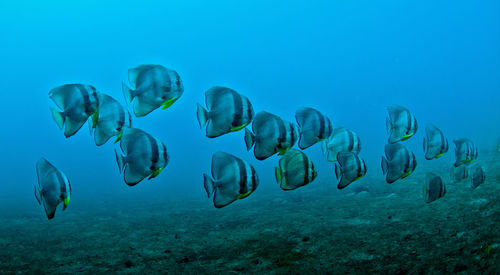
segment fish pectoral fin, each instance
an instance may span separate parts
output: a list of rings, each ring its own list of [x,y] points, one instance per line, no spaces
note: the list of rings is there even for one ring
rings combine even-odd
[[[156,177],[157,176],[162,172],[163,168],[162,168],[155,170],[148,179],[149,180]]]
[[[248,191],[248,192],[241,194],[240,194],[235,198],[238,199],[242,199],[249,196],[252,192],[253,191]]]
[[[246,127],[248,125],[246,124],[242,124],[244,125],[237,126],[230,129],[231,132],[235,132],[240,130]]]
[[[410,171],[408,172],[407,172],[401,176],[402,179],[405,178],[411,174],[411,171]]]
[[[65,198],[63,202],[63,211],[66,210],[68,203],[69,205],[70,200],[70,196],[68,195],[69,196]]]
[[[173,104],[177,99],[178,98],[174,98],[170,99],[162,103],[162,109],[164,110],[168,108],[173,105]]]
[[[123,133],[123,131],[121,131],[117,136],[116,140],[114,142],[115,144],[119,142],[121,140]]]

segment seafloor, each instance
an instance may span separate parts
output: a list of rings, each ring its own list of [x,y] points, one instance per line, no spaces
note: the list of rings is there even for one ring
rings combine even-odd
[[[56,218],[48,222],[41,209],[13,204],[3,208],[0,226],[0,273],[63,273],[171,273],[206,274],[227,273],[316,274],[362,274],[371,273],[394,274],[436,274],[451,273],[474,274],[500,274],[500,154],[493,154],[482,158],[488,180],[476,190],[470,189],[467,182],[448,184],[446,197],[428,205],[421,199],[421,182],[425,173],[416,173],[403,181],[355,194],[349,188],[339,195],[332,196],[332,186],[313,185],[296,192],[263,192],[222,209],[215,209],[201,199],[163,200],[160,195],[145,200],[115,199],[103,202],[85,201],[73,202],[68,211],[56,213]],[[359,182],[359,186],[368,183],[368,178]]]

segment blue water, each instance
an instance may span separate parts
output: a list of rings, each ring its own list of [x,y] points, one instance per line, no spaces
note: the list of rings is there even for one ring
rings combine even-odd
[[[451,142],[454,138],[469,137],[482,152],[493,151],[500,136],[500,3],[496,1],[172,1],[49,1],[0,1],[0,31],[1,151],[0,163],[2,179],[0,196],[37,209],[43,219],[44,214],[33,197],[33,185],[36,181],[35,164],[40,157],[45,157],[69,176],[73,189],[73,200],[105,197],[111,194],[144,197],[161,194],[166,199],[185,196],[205,201],[207,209],[213,207],[204,194],[202,174],[210,171],[210,160],[214,152],[225,151],[251,162],[256,168],[261,179],[259,191],[245,200],[251,200],[260,195],[277,190],[273,170],[278,161],[277,156],[258,162],[245,147],[242,131],[209,140],[196,121],[196,103],[204,103],[204,92],[214,84],[230,87],[250,98],[256,112],[266,110],[294,122],[294,111],[303,106],[314,107],[329,116],[335,126],[342,125],[355,131],[361,138],[363,148],[361,154],[368,166],[368,175],[377,180],[376,184],[385,185],[380,167],[380,160],[387,137],[385,126],[386,106],[390,104],[404,105],[414,113],[420,125],[417,135],[405,143],[417,156],[418,162],[423,163],[422,141],[425,125],[430,122],[440,127]],[[127,187],[118,171],[111,142],[101,147],[96,147],[85,126],[73,137],[66,139],[51,118],[49,92],[53,87],[68,83],[88,83],[124,103],[120,82],[127,80],[127,70],[141,64],[161,64],[178,72],[184,82],[185,94],[169,109],[156,111],[143,118],[133,118],[134,126],[145,130],[161,139],[167,146],[171,159],[166,169],[154,180],[142,182],[134,187]],[[333,166],[322,157],[319,144],[305,151],[317,165],[319,172],[318,182],[334,182]],[[452,164],[454,147],[450,143],[450,150],[440,162]],[[59,210],[54,219],[63,220],[65,213]],[[9,204],[8,212],[15,213],[17,209]]]

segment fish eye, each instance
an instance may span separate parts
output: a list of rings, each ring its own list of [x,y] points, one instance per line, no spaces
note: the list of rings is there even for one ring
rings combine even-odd
[[[165,100],[166,98],[166,96],[162,96],[161,99]]]
[[[150,168],[150,170],[154,171],[155,170],[156,170],[153,164]]]

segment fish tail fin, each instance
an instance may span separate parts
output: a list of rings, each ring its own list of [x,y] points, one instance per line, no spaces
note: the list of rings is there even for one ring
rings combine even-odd
[[[387,159],[384,157],[382,157],[381,164],[383,174],[386,175],[388,171],[388,165],[389,167]]]
[[[127,104],[129,104],[131,103],[133,99],[133,95],[132,94],[133,90],[130,89],[125,83],[126,82],[122,82],[122,90]]]
[[[387,133],[390,133],[392,128],[392,124],[390,118],[388,117],[386,117],[386,129]]]
[[[35,197],[37,200],[39,204],[41,204],[41,200],[40,196],[41,198],[40,192],[36,185],[34,187],[34,193]]]
[[[89,121],[88,123],[89,129],[89,133],[91,137],[94,133],[95,127],[94,128],[91,122],[92,121]]]
[[[124,156],[116,149],[115,150],[116,159],[120,173],[123,171],[125,162]]]
[[[215,189],[214,186],[215,185],[213,179],[211,179],[208,175],[204,173],[203,175],[204,177],[204,187],[207,193],[207,196],[210,198],[214,192]]]
[[[322,142],[322,146],[321,147],[323,156],[327,155],[328,153],[328,139],[327,139]]]
[[[339,164],[340,163],[335,163],[334,167],[337,180],[339,182],[341,181],[343,173],[343,169],[342,168]]]
[[[247,150],[248,151],[250,150],[255,143],[255,136],[251,131],[246,128],[245,129],[245,142]]]
[[[279,167],[275,167],[275,177],[278,184],[280,184],[283,178],[282,176],[283,176],[280,168]]]
[[[64,125],[65,121],[65,116],[64,118],[63,112],[61,112],[57,110],[56,109],[51,107],[50,109],[52,113],[52,116],[54,120],[60,129],[62,129]]]
[[[201,128],[205,126],[208,120],[208,113],[206,109],[204,108],[199,104],[197,104],[197,117],[200,127]]]

